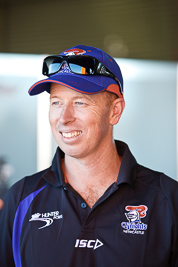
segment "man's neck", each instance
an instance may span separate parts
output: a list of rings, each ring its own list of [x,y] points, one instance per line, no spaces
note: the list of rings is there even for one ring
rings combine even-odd
[[[84,159],[78,159],[66,156],[63,165],[63,169],[66,181],[84,198],[84,199],[91,208],[95,203],[103,194],[112,183],[116,182],[120,167],[121,162],[121,158],[118,154],[114,143],[113,145],[108,147],[107,151],[103,151],[100,156],[96,155],[92,157]]]

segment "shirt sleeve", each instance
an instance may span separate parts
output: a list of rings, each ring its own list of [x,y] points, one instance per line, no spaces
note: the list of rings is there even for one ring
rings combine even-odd
[[[15,266],[13,255],[12,241],[12,237],[13,225],[15,215],[19,201],[20,197],[19,183],[17,183],[9,189],[9,190],[6,194],[3,199],[4,203],[4,205],[0,212],[0,266],[7,267],[11,267]]]
[[[170,178],[165,175],[161,175],[160,184],[161,182],[161,187],[165,196],[166,197],[169,204],[169,207],[171,211],[174,221],[173,236],[172,240],[171,257],[170,261],[171,263],[170,267],[174,267],[178,266],[178,182]]]

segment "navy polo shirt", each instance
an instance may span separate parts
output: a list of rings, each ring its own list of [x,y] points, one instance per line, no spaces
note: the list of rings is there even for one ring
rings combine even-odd
[[[5,267],[19,266],[28,267],[49,267],[65,266],[78,267],[82,266],[89,267],[159,267],[178,266],[178,183],[174,180],[161,173],[150,170],[138,164],[125,143],[116,141],[118,153],[123,157],[117,181],[110,186],[91,210],[83,199],[69,184],[65,183],[60,162],[64,155],[58,148],[51,167],[39,173],[24,178],[11,187],[4,199],[5,204],[0,213],[0,266]]]

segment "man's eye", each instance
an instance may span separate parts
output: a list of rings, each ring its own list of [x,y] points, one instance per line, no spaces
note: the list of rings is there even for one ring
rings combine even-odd
[[[77,105],[84,105],[84,103],[82,102],[76,102]]]
[[[53,105],[58,105],[59,103],[60,102],[56,101],[51,104]]]
[[[52,106],[60,106],[62,104],[58,101],[54,101],[53,103],[52,101]]]

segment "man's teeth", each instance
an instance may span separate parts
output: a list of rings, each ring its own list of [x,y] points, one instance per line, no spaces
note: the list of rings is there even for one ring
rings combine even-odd
[[[69,138],[75,137],[80,135],[82,133],[79,131],[75,131],[77,132],[70,132],[68,133],[62,132],[62,136],[64,137]]]

